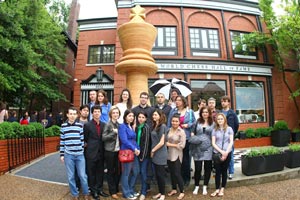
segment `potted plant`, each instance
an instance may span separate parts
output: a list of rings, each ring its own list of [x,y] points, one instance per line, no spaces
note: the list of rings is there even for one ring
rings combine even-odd
[[[251,149],[249,152],[244,155],[242,155],[242,173],[248,176],[250,175],[254,175],[273,172],[283,170],[285,163],[284,158],[284,154],[279,148],[275,147],[269,147],[267,148],[255,149]]]
[[[290,130],[289,130],[287,122],[283,120],[280,120],[275,123],[272,131],[271,132],[271,144],[274,146],[281,147],[286,146],[289,144],[290,140]]]
[[[299,142],[300,140],[300,128],[296,127],[298,128],[294,128],[291,133],[292,141],[293,142]]]
[[[286,155],[286,162],[285,166],[289,168],[293,168],[300,167],[300,144],[290,144],[288,149],[285,151]]]

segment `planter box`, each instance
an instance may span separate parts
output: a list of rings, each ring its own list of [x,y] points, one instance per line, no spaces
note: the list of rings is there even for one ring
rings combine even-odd
[[[287,150],[285,151],[286,157],[286,161],[285,166],[289,168],[293,168],[300,167],[300,151],[293,151]]]
[[[45,154],[47,154],[55,152],[59,150],[60,141],[60,137],[59,136],[55,136],[53,137],[45,137]]]
[[[272,172],[281,171],[284,169],[285,161],[284,157],[285,155],[283,152],[282,154],[270,155],[266,156],[248,157],[244,155],[242,155],[242,173],[248,176]]]
[[[237,148],[244,148],[253,147],[266,146],[270,146],[271,144],[271,138],[269,137],[263,137],[259,138],[247,138],[243,140],[235,140],[234,143],[234,147]]]
[[[279,130],[275,131],[271,131],[271,144],[274,146],[280,147],[287,146],[290,142],[290,130]]]
[[[299,142],[300,140],[300,132],[291,132],[292,143],[293,142]]]

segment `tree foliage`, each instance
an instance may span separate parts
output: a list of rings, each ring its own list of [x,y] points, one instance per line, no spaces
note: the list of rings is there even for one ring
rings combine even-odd
[[[65,84],[69,76],[61,69],[56,66],[59,65],[63,66],[66,54],[65,41],[65,36],[61,34],[62,29],[50,16],[46,8],[47,1],[37,0],[27,1],[29,0],[6,0],[0,4],[0,83],[0,100],[6,101],[13,106],[27,107],[30,101],[34,98],[38,98],[39,102],[45,105],[51,101],[55,101],[61,99],[65,99],[64,95],[59,92],[58,88],[58,84]]]
[[[267,45],[271,45],[273,50],[273,54],[276,65],[282,73],[284,81],[290,93],[290,98],[293,99],[295,105],[299,113],[299,109],[298,105],[296,101],[296,97],[300,96],[300,30],[300,0],[281,0],[281,4],[277,5],[283,10],[283,13],[279,13],[272,8],[274,0],[259,0],[259,6],[262,12],[262,18],[266,24],[268,29],[269,33],[255,32],[247,35],[241,40],[237,41],[239,48],[246,44],[249,48],[253,47],[262,49]],[[287,58],[296,60],[296,66],[291,67],[295,70],[294,75],[297,87],[297,90],[292,90],[292,88],[289,84],[285,75],[286,69],[290,68]]]

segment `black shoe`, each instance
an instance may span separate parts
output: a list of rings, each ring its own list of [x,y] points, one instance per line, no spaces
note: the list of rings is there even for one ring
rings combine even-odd
[[[94,200],[99,200],[100,199],[98,194],[96,193],[98,192],[93,192],[91,195]]]
[[[101,190],[98,194],[103,197],[109,197],[109,195],[102,191]]]

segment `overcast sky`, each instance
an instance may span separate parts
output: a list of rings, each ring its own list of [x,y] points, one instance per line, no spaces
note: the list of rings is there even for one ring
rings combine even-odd
[[[78,0],[78,1],[80,4],[80,10],[79,19],[85,19],[98,18],[111,17],[115,17],[117,16],[117,12],[114,0]],[[65,0],[68,4],[72,2],[72,0]]]
[[[117,12],[114,0],[78,0],[81,6],[80,10],[79,19],[87,19],[96,18],[111,17],[115,17],[117,16]],[[278,4],[279,6],[281,0],[274,0],[274,4],[276,4],[272,7],[279,13],[283,13],[282,12],[278,7]],[[65,0],[68,4],[72,2],[72,0]]]

